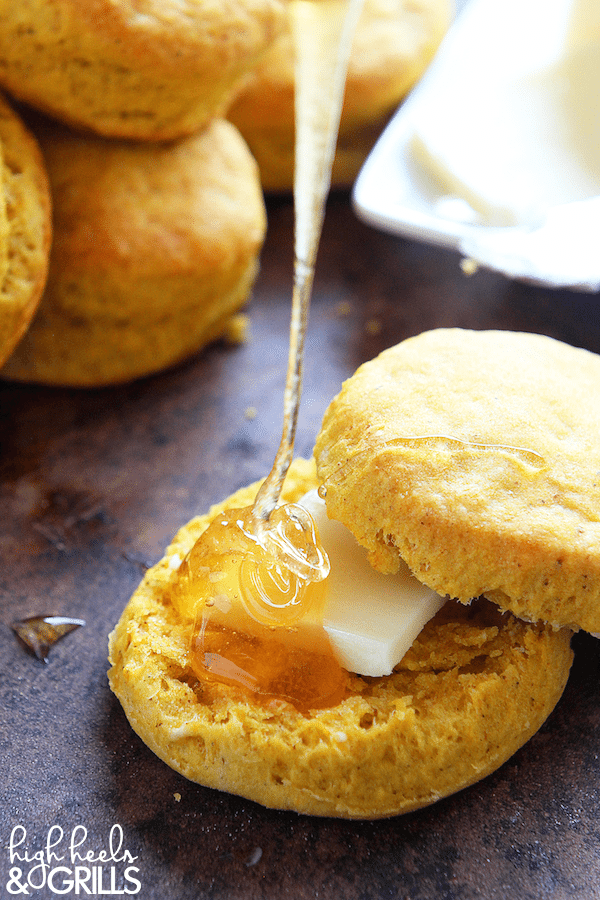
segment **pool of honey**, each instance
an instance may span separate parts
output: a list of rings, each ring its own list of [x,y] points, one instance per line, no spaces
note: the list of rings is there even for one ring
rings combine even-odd
[[[275,699],[287,701],[302,711],[336,705],[345,695],[347,674],[336,659],[323,625],[326,582],[299,576],[262,545],[252,530],[252,507],[227,511],[215,518],[183,561],[172,589],[172,601],[182,616],[191,622],[189,664],[198,678],[221,682],[250,693],[259,701]],[[274,526],[288,519],[289,507],[285,505],[274,511]],[[300,545],[304,538],[296,536]]]

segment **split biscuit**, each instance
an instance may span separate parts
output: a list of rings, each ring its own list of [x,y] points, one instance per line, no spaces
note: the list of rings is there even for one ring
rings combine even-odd
[[[570,631],[525,623],[481,600],[467,608],[451,601],[427,625],[391,676],[373,679],[348,673],[348,697],[335,707],[302,713],[283,701],[261,703],[235,687],[200,682],[188,665],[189,623],[179,617],[168,596],[177,565],[214,516],[223,508],[247,506],[253,501],[258,485],[251,485],[183,527],[161,561],[150,570],[128,604],[110,639],[110,684],[135,731],[157,756],[190,780],[251,799],[269,807],[316,815],[367,819],[395,815],[427,805],[481,779],[501,765],[541,726],[561,696],[571,665]],[[292,464],[282,499],[293,502],[316,485],[314,463],[298,459]]]
[[[280,0],[223,0],[219,3],[195,0],[0,0],[0,84],[14,97],[70,125],[91,130],[105,136],[143,140],[170,140],[195,132],[215,116],[223,114],[243,78],[280,31],[284,21],[284,7]]]
[[[34,138],[19,116],[4,99],[0,98],[0,365],[8,358],[27,328],[37,308],[46,281],[51,238],[51,202],[49,185],[43,158]]]
[[[523,619],[600,632],[600,356],[541,335],[509,332],[439,329],[413,337],[389,349],[357,370],[328,408],[315,448],[319,479],[326,486],[328,515],[346,524],[370,554],[371,565],[382,571],[394,571],[401,557],[419,579],[435,591],[467,603],[482,594]]]
[[[95,387],[124,382],[162,370],[184,359],[226,332],[233,316],[247,300],[255,278],[266,229],[266,212],[256,164],[236,128],[225,120],[214,120],[205,131],[169,144],[128,143],[82,136],[48,122],[36,129],[46,158],[54,200],[54,236],[47,286],[33,324],[2,372],[5,378],[53,385]]]
[[[333,187],[346,187],[351,184],[391,114],[426,69],[449,25],[453,14],[453,0],[366,0],[352,47],[332,178]],[[243,134],[258,162],[264,190],[275,192],[291,191],[293,181],[294,159],[294,54],[289,20],[287,30],[274,43],[248,79],[245,87],[234,101],[227,115]]]

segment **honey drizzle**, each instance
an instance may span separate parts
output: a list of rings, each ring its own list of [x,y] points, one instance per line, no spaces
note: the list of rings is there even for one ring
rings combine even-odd
[[[296,56],[295,73],[295,109],[296,131],[294,189],[295,227],[294,258],[294,274],[288,367],[284,395],[284,420],[281,441],[271,470],[258,493],[253,508],[253,527],[262,545],[271,549],[300,577],[312,580],[324,579],[328,572],[306,542],[306,551],[300,555],[293,546],[283,546],[280,540],[274,543],[269,520],[280,499],[285,478],[292,460],[302,386],[304,349],[316,257],[321,233],[341,113],[348,62],[355,28],[364,0],[291,0],[290,11]]]
[[[212,522],[184,560],[170,597],[182,616],[194,619],[189,658],[191,667],[201,679],[233,685],[265,700],[285,700],[303,711],[335,705],[346,695],[346,675],[334,654],[322,624],[323,589],[320,584],[329,573],[329,560],[319,541],[311,515],[297,504],[279,504],[284,482],[292,461],[302,386],[304,349],[314,270],[330,182],[351,45],[363,0],[293,0],[289,3],[296,54],[295,81],[296,136],[294,190],[295,223],[293,288],[289,354],[284,395],[284,419],[281,439],[273,466],[250,508],[225,511]]]
[[[441,445],[450,451],[484,453],[498,453],[503,454],[518,464],[528,474],[537,474],[543,472],[548,466],[546,459],[538,452],[528,448],[511,445],[472,441],[440,434],[400,436],[383,441],[383,449],[395,447],[417,448],[421,446],[433,448],[437,445]],[[373,448],[358,451],[346,460],[333,472],[326,479],[319,487],[318,492],[321,497],[325,498],[327,494],[327,486],[342,475],[358,460],[368,457],[373,458]]]
[[[472,441],[444,435],[431,434],[433,435],[409,436],[404,436],[393,438],[386,442],[386,446],[396,446],[417,447],[421,445],[430,446],[441,443],[450,450],[499,453],[509,456],[515,461],[523,465],[528,465],[535,471],[541,471],[547,467],[547,463],[543,456],[536,451],[527,448],[510,445]]]

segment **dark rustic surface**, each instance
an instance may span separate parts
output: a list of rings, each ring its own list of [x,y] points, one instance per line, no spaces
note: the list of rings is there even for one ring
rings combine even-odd
[[[86,848],[97,854],[108,845],[109,829],[118,823],[136,864],[143,900],[243,900],[293,898],[444,900],[600,897],[600,700],[598,696],[599,644],[584,634],[576,639],[576,662],[564,698],[540,733],[491,778],[424,811],[382,822],[318,820],[277,812],[188,783],[156,759],[132,732],[106,683],[106,638],[147,565],[157,560],[176,529],[193,514],[268,471],[279,439],[291,285],[292,203],[278,200],[269,203],[269,232],[251,311],[251,340],[239,348],[216,346],[175,370],[122,388],[85,392],[0,385],[0,601],[1,605],[0,724],[0,897],[18,896],[15,865],[26,875],[36,864],[10,862],[8,844],[12,828],[25,829],[30,854],[64,831],[62,851],[76,826],[87,828]],[[600,352],[599,297],[533,288],[484,272],[465,278],[454,254],[380,234],[357,222],[344,195],[330,199],[316,278],[297,451],[309,455],[325,405],[358,364],[409,335],[437,326],[515,329],[545,333]],[[21,648],[9,626],[13,620],[38,612],[82,617],[88,624],[57,643],[45,666]],[[30,896],[50,898],[58,893],[29,886]]]

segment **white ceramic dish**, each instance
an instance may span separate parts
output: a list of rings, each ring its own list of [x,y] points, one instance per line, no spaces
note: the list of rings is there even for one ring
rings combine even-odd
[[[480,264],[516,278],[521,278],[558,287],[566,286],[595,291],[600,288],[600,255],[596,240],[589,241],[590,228],[600,237],[600,202],[596,198],[595,181],[600,186],[600,171],[592,173],[590,190],[580,189],[578,196],[567,196],[568,205],[555,196],[540,220],[504,228],[472,207],[459,193],[449,192],[413,150],[413,136],[424,115],[434,115],[446,98],[473,105],[472,116],[478,116],[478,104],[496,98],[499,74],[506,70],[509,57],[511,76],[524,77],[556,64],[565,44],[565,35],[577,16],[581,34],[589,32],[589,16],[600,18],[600,4],[590,0],[469,0],[455,21],[427,73],[393,117],[363,167],[353,189],[353,205],[358,216],[368,224],[397,235],[457,249]],[[544,133],[554,148],[553,120]],[[574,171],[584,172],[583,163],[574,158]],[[563,228],[561,211],[563,204],[568,214]],[[487,114],[487,122],[493,122],[493,115]],[[581,219],[581,234],[576,230]]]

